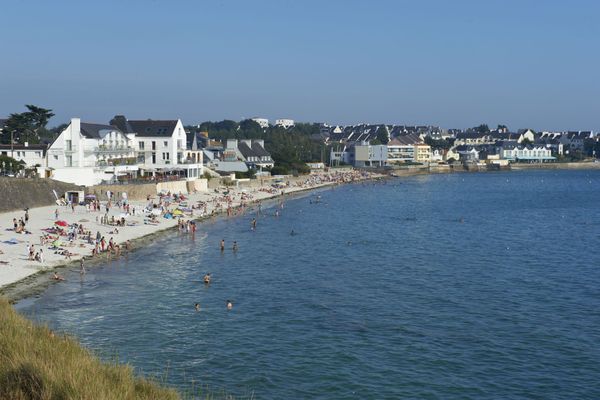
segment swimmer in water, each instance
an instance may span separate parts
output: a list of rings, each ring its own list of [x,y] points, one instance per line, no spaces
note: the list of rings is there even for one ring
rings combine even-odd
[[[222,252],[225,250],[225,242],[223,238],[220,243],[220,248]]]
[[[296,234],[296,232],[292,229],[290,233],[291,236],[295,236]]]
[[[235,252],[238,250],[238,246],[236,241],[233,242],[232,250]]]
[[[232,310],[233,306],[232,302],[229,300],[227,300],[226,304],[227,310]]]
[[[57,281],[64,281],[64,278],[60,276],[55,272],[54,271],[53,279]]]
[[[195,311],[198,312],[200,311],[200,305],[199,303],[195,303]]]
[[[210,284],[211,278],[211,277],[210,273],[207,273],[203,278],[203,282],[206,284]]]
[[[253,230],[257,229],[256,228],[256,220],[254,217],[251,223],[252,229]]]

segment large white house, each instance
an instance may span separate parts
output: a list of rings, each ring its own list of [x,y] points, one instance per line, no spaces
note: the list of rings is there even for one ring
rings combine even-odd
[[[48,146],[44,144],[30,144],[26,142],[23,144],[0,144],[0,155],[8,156],[24,163],[26,167],[32,168],[35,167],[46,167],[46,154]]]
[[[138,168],[135,164],[135,154],[133,146],[133,138],[127,136],[115,126],[81,122],[79,118],[72,118],[70,123],[52,144],[48,150],[47,165],[52,171],[52,177],[57,180],[88,186],[98,184],[104,181],[111,181],[124,174],[136,174]]]
[[[290,119],[276,119],[275,122],[275,126],[280,126],[286,129],[287,129],[294,126],[294,120]]]
[[[181,120],[129,120],[121,115],[117,115],[109,122],[128,135],[133,136],[137,164],[143,175],[150,174],[174,172],[182,173],[188,179],[195,179],[201,176],[203,172],[201,151],[191,152],[187,147],[187,137]]]
[[[253,120],[253,121],[259,124],[261,128],[265,129],[269,127],[269,120],[265,118],[256,117],[251,119]]]

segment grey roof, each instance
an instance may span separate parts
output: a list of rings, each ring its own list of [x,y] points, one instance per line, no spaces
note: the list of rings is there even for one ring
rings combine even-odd
[[[252,142],[252,147],[251,147],[254,153],[259,157],[265,157],[270,156],[270,153],[265,150],[263,146],[259,145],[261,144],[257,142]]]
[[[171,137],[178,121],[179,120],[127,120],[123,115],[117,115],[111,120],[111,124],[116,125],[123,133],[133,133],[143,137]]]
[[[12,146],[9,144],[0,144],[0,150],[10,150],[11,148],[14,150],[41,150],[45,152],[48,148],[48,144],[29,144],[27,147],[23,144],[13,144]]]
[[[128,122],[131,127],[136,134],[143,137],[171,137],[175,129],[178,120],[143,120],[135,121],[129,120]]]
[[[95,139],[101,138],[100,131],[114,131],[121,132],[116,126],[100,124],[86,123],[81,122],[80,126],[80,130],[84,137],[89,138],[97,138]]]
[[[257,157],[258,155],[244,142],[240,142],[238,145],[238,149],[244,158],[247,159],[250,157]]]

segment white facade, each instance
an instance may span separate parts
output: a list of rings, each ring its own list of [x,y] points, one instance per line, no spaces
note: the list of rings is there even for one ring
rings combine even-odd
[[[125,172],[135,172],[138,168],[134,165],[135,155],[131,140],[115,127],[107,125],[81,123],[80,118],[72,118],[68,127],[63,130],[48,150],[47,161],[47,166],[54,170],[52,174],[54,179],[86,186],[98,184],[104,181],[113,179]]]
[[[181,120],[177,120],[175,127],[172,132],[165,132],[165,136],[144,136],[144,132],[135,132],[135,147],[138,163],[148,167],[161,168],[181,164],[184,162],[184,153],[186,149],[186,134]]]
[[[387,144],[388,152],[388,163],[395,163],[414,162],[415,158],[415,152],[414,145],[410,145],[402,144],[396,141],[392,141]]]
[[[382,166],[386,165],[388,157],[388,149],[386,145],[371,145],[366,144],[362,145],[354,145],[354,165],[358,167],[375,166]]]
[[[294,126],[294,120],[290,119],[276,119],[275,122],[275,126],[280,126],[286,129]]]
[[[511,147],[513,148],[501,148],[501,158],[512,161],[527,162],[545,162],[554,161],[555,157],[551,156],[551,150],[542,146],[530,146],[532,147],[519,146]]]
[[[23,145],[14,144],[11,149],[11,145],[0,145],[0,154],[14,158],[15,160],[24,162],[27,167],[30,168],[38,166],[42,167],[46,167],[46,153],[47,147],[44,145],[29,145],[27,142]]]
[[[252,120],[259,124],[261,128],[265,129],[269,127],[269,120],[265,118],[261,118],[255,117],[257,118],[252,118]]]

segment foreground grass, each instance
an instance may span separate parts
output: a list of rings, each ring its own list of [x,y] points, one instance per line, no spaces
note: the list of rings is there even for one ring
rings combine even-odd
[[[16,313],[6,300],[0,298],[0,399],[26,400],[69,399],[180,399],[176,390],[161,388],[156,383],[135,376],[131,367],[120,365],[103,363],[98,358],[82,347],[74,339],[61,335],[55,335],[48,327],[38,326]]]

